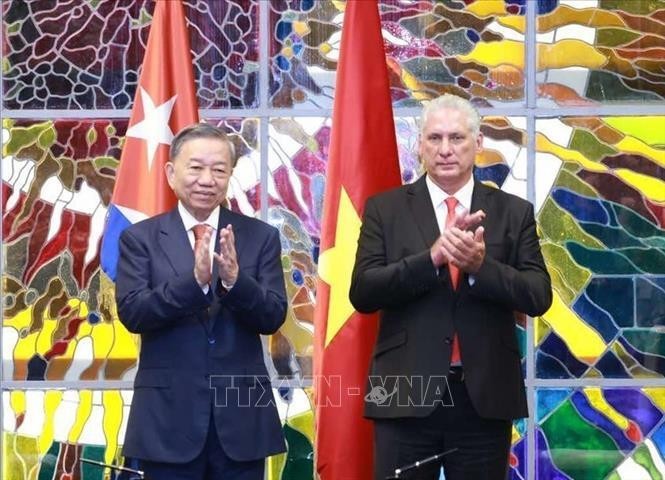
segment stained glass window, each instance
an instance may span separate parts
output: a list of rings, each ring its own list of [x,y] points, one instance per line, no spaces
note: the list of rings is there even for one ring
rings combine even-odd
[[[133,395],[131,390],[30,390],[2,391],[3,452],[2,479],[7,480],[66,478],[80,478],[98,480],[109,478],[110,470],[85,460],[111,465],[138,468],[135,459],[123,459],[121,450]],[[267,469],[272,478],[311,478],[314,425],[311,403],[311,390],[285,387],[272,390],[289,447],[287,453],[268,458]]]
[[[524,22],[525,8],[523,2],[482,1],[404,2],[397,0],[380,0],[380,8],[393,103],[396,107],[413,105],[447,92],[473,99],[483,106],[506,103],[522,103],[524,99]],[[271,1],[270,18],[270,93],[271,105],[277,107],[329,108],[333,103],[335,73],[339,52],[344,3],[333,0],[285,1]]]
[[[597,1],[539,1],[537,58],[538,62],[538,89],[539,103],[549,106],[564,105],[589,105],[597,103],[622,102],[636,103],[643,102],[665,102],[665,80],[663,76],[665,32],[663,25],[663,2],[656,0],[601,0]]]
[[[5,108],[18,109],[129,109],[133,102],[155,2],[148,0],[94,1],[64,0],[56,2],[45,0],[8,0],[2,2],[4,47],[3,58],[3,101]],[[190,39],[200,108],[248,108],[258,106],[258,0],[187,0],[185,4],[190,27]]]
[[[3,191],[3,370],[6,380],[133,380],[137,356],[137,340],[117,321],[113,285],[99,267],[99,250],[106,212],[112,193],[115,172],[120,156],[127,120],[88,120],[84,119],[47,121],[5,119],[3,126],[3,157],[2,161]],[[235,145],[239,160],[228,190],[232,208],[254,217],[260,208],[256,193],[259,180],[258,119],[248,117],[240,119],[210,120],[226,129]]]
[[[536,443],[539,453],[536,460],[537,478],[542,479],[568,478],[593,480],[610,479],[643,479],[661,478],[665,453],[665,428],[662,423],[665,405],[665,388],[611,388],[587,387],[583,388],[565,388],[539,389],[537,393],[537,418]]]
[[[665,343],[661,331],[665,321],[665,172],[663,165],[665,140],[665,117],[569,117],[538,120],[536,124],[536,195],[544,256],[553,280],[555,305],[535,323],[537,375],[542,378],[626,378],[663,377],[665,373]]]

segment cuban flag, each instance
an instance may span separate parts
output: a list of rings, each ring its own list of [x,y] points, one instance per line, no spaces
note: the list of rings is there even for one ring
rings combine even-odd
[[[116,277],[118,256],[118,241],[123,230],[133,223],[171,209],[176,205],[177,199],[168,185],[163,168],[169,157],[169,147],[174,136],[181,129],[199,121],[188,30],[183,7],[181,1],[157,0],[135,99],[117,172],[113,195],[108,211],[101,253],[101,267],[114,282]]]

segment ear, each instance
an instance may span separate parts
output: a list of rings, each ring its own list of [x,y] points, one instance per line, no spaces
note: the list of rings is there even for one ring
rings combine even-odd
[[[417,152],[419,161],[422,165],[423,159],[423,151],[422,153],[423,147],[423,140],[422,133],[418,135]]]
[[[484,137],[482,132],[479,132],[477,137],[476,140],[476,151],[478,152],[482,152],[483,148],[483,141]]]
[[[174,183],[175,171],[174,164],[170,161],[165,164],[164,168],[167,181],[169,185],[173,190],[174,188]]]

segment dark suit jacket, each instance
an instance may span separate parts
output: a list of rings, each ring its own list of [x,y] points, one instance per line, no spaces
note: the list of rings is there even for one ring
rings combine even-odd
[[[237,461],[255,460],[285,450],[281,427],[264,361],[260,334],[273,334],[284,322],[287,306],[281,258],[281,246],[278,231],[264,222],[220,208],[219,226],[233,225],[240,273],[234,286],[228,293],[223,289],[215,267],[213,271],[213,288],[205,295],[193,275],[194,255],[180,216],[177,209],[135,224],[125,230],[120,239],[120,255],[116,285],[116,299],[120,320],[131,332],[141,334],[140,358],[123,452],[125,456],[160,462],[184,463],[191,460],[202,451],[213,411],[218,436],[226,453]],[[216,393],[216,409],[211,405]]]
[[[544,313],[550,306],[552,297],[550,279],[541,254],[532,205],[517,197],[475,182],[470,211],[481,209],[487,214],[482,224],[485,228],[486,257],[471,287],[466,274],[461,278],[457,292],[452,289],[447,267],[436,271],[430,257],[430,247],[439,235],[435,214],[423,176],[417,182],[371,197],[366,204],[350,291],[351,302],[360,313],[380,310],[380,327],[372,361],[365,407],[366,416],[372,418],[388,418],[429,415],[440,400],[447,401],[444,377],[449,369],[453,331],[458,333],[467,389],[474,407],[481,417],[511,419],[527,416],[527,405],[515,328],[514,310],[534,316]]]

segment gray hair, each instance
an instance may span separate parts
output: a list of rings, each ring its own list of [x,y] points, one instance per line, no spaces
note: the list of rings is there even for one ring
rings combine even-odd
[[[466,114],[468,121],[468,126],[474,138],[477,138],[480,132],[480,126],[481,118],[479,113],[475,107],[467,100],[458,96],[450,94],[444,94],[428,102],[423,108],[420,121],[420,133],[422,134],[425,125],[429,117],[429,115],[442,109],[452,109]]]
[[[204,123],[196,123],[182,129],[173,139],[170,148],[170,160],[174,161],[179,154],[184,144],[188,141],[201,138],[214,139],[219,140],[227,144],[231,158],[232,167],[236,167],[237,159],[235,152],[235,146],[226,133],[220,128],[210,124]]]

